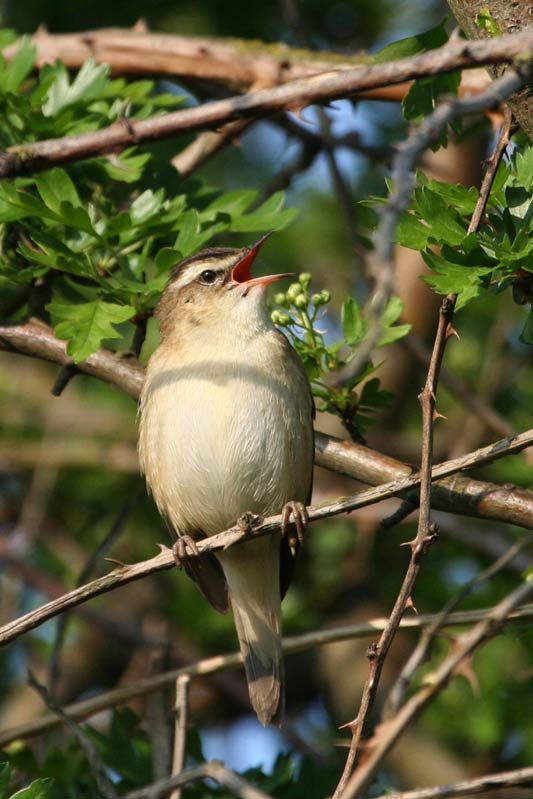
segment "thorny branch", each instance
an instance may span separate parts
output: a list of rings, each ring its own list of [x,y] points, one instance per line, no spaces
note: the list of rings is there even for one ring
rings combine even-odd
[[[286,108],[324,102],[353,95],[362,91],[386,85],[393,85],[424,76],[437,74],[457,69],[468,69],[484,64],[507,63],[533,49],[533,31],[526,29],[520,33],[476,41],[451,40],[444,46],[426,53],[394,61],[324,73],[276,87],[217,101],[143,120],[128,119],[128,126],[118,122],[105,129],[62,138],[15,146],[0,154],[0,178],[31,174],[61,164],[119,151],[127,147],[170,137],[186,131],[216,128],[222,124],[252,117],[258,118]]]
[[[421,454],[419,516],[417,532],[413,541],[408,542],[411,549],[410,561],[387,625],[377,644],[368,649],[369,671],[357,715],[348,725],[352,732],[352,740],[344,769],[333,799],[343,799],[355,767],[360,746],[376,696],[383,665],[403,614],[412,601],[412,592],[421,567],[421,562],[437,535],[437,528],[431,521],[431,504],[433,453],[433,426],[438,414],[436,410],[436,395],[440,371],[447,340],[454,331],[451,324],[457,295],[449,295],[443,301],[425,385],[419,397],[422,410],[422,450]],[[531,68],[528,64],[527,70],[514,70],[508,72],[494,83],[486,92],[474,99],[452,100],[444,103],[417,128],[410,133],[404,145],[398,148],[393,171],[394,188],[384,216],[378,249],[383,263],[389,267],[386,272],[392,272],[395,231],[399,215],[407,209],[414,186],[414,165],[429,144],[451,120],[462,114],[480,110],[502,102],[523,86]],[[468,234],[478,229],[500,160],[508,144],[512,118],[508,113],[492,157],[489,161],[476,205],[468,229]],[[354,779],[363,767],[364,763],[355,771]]]
[[[71,591],[28,613],[0,628],[0,647],[69,608],[76,606],[91,598],[155,572],[172,568],[175,564],[174,556],[168,548],[162,547],[161,553],[146,561],[120,567],[109,573]],[[332,502],[308,508],[309,522],[316,521],[373,504],[389,497],[404,493],[420,483],[420,476],[414,475],[407,478],[391,482],[378,487],[364,490],[345,498],[340,498]],[[500,441],[457,459],[439,464],[433,471],[433,475],[448,475],[458,470],[488,462],[520,450],[533,443],[533,429],[511,438]],[[281,529],[282,515],[269,517],[250,529],[237,524],[225,531],[198,542],[199,553],[224,549],[252,537],[273,534]]]
[[[442,799],[485,792],[491,790],[499,790],[516,786],[533,787],[533,766],[520,769],[513,770],[443,785],[401,792],[390,792],[381,795],[375,799]]]
[[[195,663],[146,678],[134,683],[110,690],[72,704],[64,709],[71,719],[81,720],[101,711],[127,702],[133,699],[175,684],[176,680],[183,674],[191,678],[217,673],[223,670],[238,667],[242,661],[239,652],[207,658]],[[367,622],[321,630],[283,638],[283,649],[285,654],[289,654],[339,641],[369,637],[385,628],[389,619],[379,618]],[[12,741],[31,737],[55,728],[62,723],[56,716],[48,715],[0,732],[0,746],[4,746]],[[484,619],[492,609],[483,608],[476,610],[451,613],[442,627],[474,624]],[[434,623],[437,615],[420,615],[401,619],[400,628],[420,630]],[[508,615],[507,622],[523,623],[533,620],[533,604],[529,603],[522,606]]]
[[[122,799],[155,799],[166,794],[173,788],[181,787],[189,783],[209,778],[227,787],[241,799],[272,799],[269,795],[249,783],[237,774],[228,768],[220,761],[212,760],[197,767],[186,770],[179,775],[160,780],[146,787],[132,791],[125,795]]]
[[[471,655],[479,646],[499,633],[502,625],[510,612],[533,593],[533,580],[520,584],[496,606],[473,628],[456,639],[449,655],[433,673],[427,675],[421,688],[407,701],[393,718],[381,724],[368,744],[368,756],[351,777],[342,795],[342,799],[352,799],[360,794],[366,787],[387,754],[405,729],[422,711],[425,707],[447,684],[463,661]]]
[[[398,145],[392,176],[393,188],[383,212],[377,244],[377,250],[374,268],[375,284],[368,306],[371,322],[369,334],[353,360],[340,374],[338,379],[340,383],[347,381],[360,372],[363,364],[367,361],[381,334],[380,316],[394,288],[394,263],[395,233],[400,215],[408,208],[414,187],[415,174],[414,167],[424,152],[448,124],[457,118],[499,106],[527,83],[531,72],[531,64],[527,63],[506,71],[502,77],[496,80],[484,91],[475,97],[455,98],[442,103],[418,128],[414,129],[405,142]],[[479,204],[474,214],[482,215],[488,196],[487,192],[484,205]],[[480,221],[473,218],[471,222],[476,230]]]

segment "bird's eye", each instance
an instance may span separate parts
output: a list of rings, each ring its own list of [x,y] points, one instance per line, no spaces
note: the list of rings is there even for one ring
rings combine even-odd
[[[205,284],[213,284],[217,278],[217,274],[214,270],[206,269],[201,272],[200,277],[201,282]]]

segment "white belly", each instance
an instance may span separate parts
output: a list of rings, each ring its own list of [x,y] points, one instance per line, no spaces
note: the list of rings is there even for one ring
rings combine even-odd
[[[143,395],[140,441],[141,464],[157,505],[178,533],[198,531],[211,535],[232,525],[246,511],[264,515],[279,513],[286,502],[292,500],[307,502],[311,478],[312,448],[312,432],[309,402],[302,374],[284,364],[278,377],[248,358],[241,363],[206,360],[202,363],[163,366],[161,362],[151,362]]]

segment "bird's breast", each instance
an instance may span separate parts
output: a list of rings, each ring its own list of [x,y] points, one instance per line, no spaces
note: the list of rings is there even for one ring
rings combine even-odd
[[[245,511],[265,515],[279,512],[289,499],[307,502],[311,481],[313,445],[309,389],[301,366],[287,361],[277,340],[273,338],[258,347],[232,353],[225,350],[223,356],[204,352],[201,357],[175,357],[160,347],[150,363],[142,396],[139,451],[142,467],[157,504],[179,534],[199,530],[209,535],[231,526]]]

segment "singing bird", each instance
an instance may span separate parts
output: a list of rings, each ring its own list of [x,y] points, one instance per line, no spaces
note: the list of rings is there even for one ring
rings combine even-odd
[[[305,505],[310,503],[314,447],[313,434],[313,401],[303,364],[283,334],[273,325],[265,300],[267,285],[287,274],[252,278],[250,267],[269,233],[247,248],[208,248],[180,262],[174,269],[155,312],[160,324],[160,343],[149,361],[140,403],[139,455],[142,470],[159,510],[176,539],[174,554],[214,607],[223,612],[232,607],[252,704],[262,724],[280,722],[284,701],[281,637],[281,602],[292,576],[294,555],[307,519]],[[195,542],[233,526],[249,513],[262,517],[282,513],[282,533],[247,541],[215,554],[187,555],[185,543],[195,552]]]

